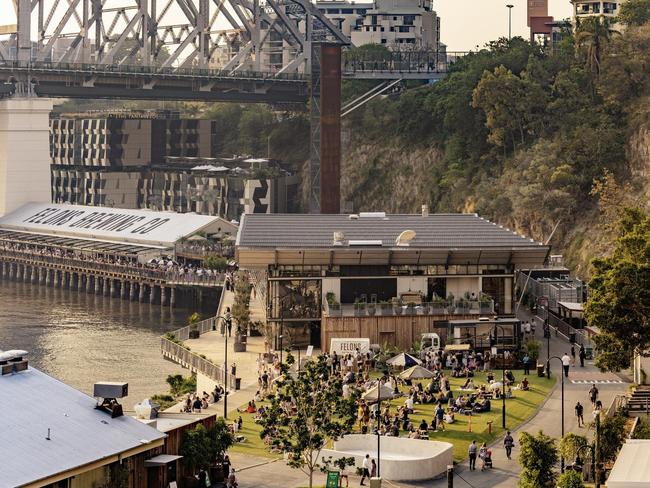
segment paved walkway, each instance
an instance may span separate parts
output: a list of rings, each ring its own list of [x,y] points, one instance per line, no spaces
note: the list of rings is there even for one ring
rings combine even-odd
[[[536,433],[540,430],[554,437],[561,437],[561,385],[559,381],[548,399],[540,408],[539,413],[512,433],[516,441],[511,460],[507,459],[500,439],[493,445],[493,460],[494,468],[485,472],[468,470],[468,462],[464,461],[456,467],[455,486],[463,488],[516,488],[520,470],[517,460],[519,453],[518,441],[519,433],[523,431]],[[628,384],[625,378],[609,373],[603,374],[594,366],[593,361],[587,361],[584,368],[576,367],[570,369],[569,377],[565,384],[565,432],[578,432],[584,435],[592,435],[587,428],[578,428],[573,406],[579,401],[585,406],[584,418],[588,423],[592,420],[592,408],[587,394],[592,382],[596,382],[600,393],[600,399],[606,409],[616,394],[626,393]],[[240,469],[244,468],[238,477],[239,487],[284,488],[306,486],[308,481],[302,471],[289,468],[281,461],[272,461],[268,459],[234,454],[232,458],[234,467]],[[384,481],[384,486],[405,488],[426,487],[442,488],[447,486],[446,478],[418,483],[408,483]],[[551,356],[561,356],[571,348],[566,339],[553,333],[550,342]],[[537,327],[536,338],[544,344],[539,356],[543,362],[546,358],[546,344],[541,327]],[[319,473],[315,476],[315,486],[325,485],[325,477]],[[559,361],[555,360],[550,369],[556,374],[560,371]],[[359,486],[359,477],[350,476],[350,486]],[[523,321],[530,317],[526,314],[522,314]]]

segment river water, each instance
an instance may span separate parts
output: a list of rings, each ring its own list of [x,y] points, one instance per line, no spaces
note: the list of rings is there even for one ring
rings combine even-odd
[[[159,351],[160,335],[185,325],[190,311],[134,302],[21,282],[0,281],[0,350],[23,349],[28,351],[30,364],[74,387],[92,395],[92,385],[98,381],[125,381],[129,383],[129,397],[121,403],[130,410],[134,404],[153,394],[167,391],[165,379],[171,373],[189,374],[180,367],[163,359]]]

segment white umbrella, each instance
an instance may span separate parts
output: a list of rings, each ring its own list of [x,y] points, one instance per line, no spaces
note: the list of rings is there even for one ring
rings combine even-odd
[[[186,239],[189,241],[205,241],[208,240],[204,237],[197,234],[196,234]]]
[[[387,360],[386,363],[391,366],[402,367],[410,367],[416,365],[420,365],[421,361],[410,355],[405,353],[401,353]]]
[[[370,402],[375,402],[380,401],[389,400],[393,398],[393,392],[391,388],[385,385],[381,385],[381,388],[378,384],[371,388],[362,395],[362,398]]]
[[[435,377],[433,373],[427,369],[419,365],[416,365],[402,372],[399,376],[400,378],[405,380],[422,379],[426,379]]]
[[[489,389],[494,390],[498,388],[502,388],[503,384],[500,382],[495,381],[489,385]]]

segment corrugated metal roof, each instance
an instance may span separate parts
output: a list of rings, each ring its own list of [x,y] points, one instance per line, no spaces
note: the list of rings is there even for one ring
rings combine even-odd
[[[0,377],[0,487],[19,486],[39,480],[130,450],[166,437],[163,433],[126,415],[114,419],[108,414],[95,408],[96,400],[30,366],[25,372]],[[50,440],[45,439],[50,428]]]
[[[432,214],[428,216],[414,215],[387,215],[383,217],[361,217],[353,220],[347,215],[295,214],[247,214],[242,219],[237,244],[243,248],[348,248],[349,241],[362,240],[381,240],[383,247],[396,247],[395,240],[404,230],[414,230],[417,236],[410,242],[410,248],[459,249],[488,249],[539,248],[543,245],[473,214]],[[333,244],[333,232],[342,232],[344,236],[343,245],[338,247]]]

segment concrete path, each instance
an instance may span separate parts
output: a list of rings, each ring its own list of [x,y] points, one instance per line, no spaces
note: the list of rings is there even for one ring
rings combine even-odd
[[[515,443],[511,460],[507,460],[501,438],[492,446],[494,468],[484,472],[468,470],[468,462],[464,461],[456,467],[455,486],[463,488],[516,488],[520,468],[516,460],[519,454],[518,437],[522,431],[536,433],[540,430],[554,437],[561,437],[561,384],[558,380],[557,385],[535,416],[512,433]],[[599,397],[606,409],[615,395],[625,393],[628,387],[627,379],[610,373],[603,374],[594,366],[593,361],[587,361],[584,368],[576,367],[570,369],[569,376],[565,383],[565,432],[574,432],[589,436],[593,435],[586,427],[578,428],[573,408],[578,400],[583,404],[585,421],[589,423],[593,418],[588,392],[592,382],[596,382],[600,393]],[[238,481],[241,488],[255,487],[274,488],[283,488],[307,486],[307,478],[301,471],[288,468],[284,462],[235,454],[232,457],[234,467],[239,469],[244,468],[238,476]],[[384,481],[384,486],[405,488],[426,487],[442,488],[447,486],[446,478],[418,483],[408,483]],[[551,356],[561,356],[570,350],[570,346],[566,338],[552,334],[551,339]],[[539,356],[543,362],[546,358],[546,344],[541,327],[537,327],[536,338],[544,344]],[[315,486],[325,485],[325,476],[319,473],[315,477]],[[555,359],[551,366],[552,372],[557,375],[560,371],[559,361]],[[359,486],[359,477],[350,476],[350,486]],[[522,314],[523,320],[529,319],[529,315]]]

